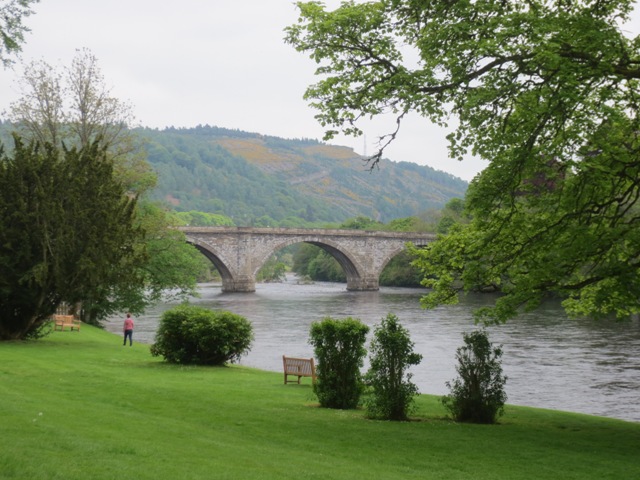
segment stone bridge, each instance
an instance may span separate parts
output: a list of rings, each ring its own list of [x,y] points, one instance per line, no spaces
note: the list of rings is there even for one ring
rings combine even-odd
[[[435,239],[435,235],[421,233],[325,229],[255,228],[251,227],[179,227],[185,233],[187,241],[192,244],[210,260],[221,274],[223,292],[255,292],[256,273],[274,253],[289,245],[304,242],[318,246],[332,255],[343,268],[347,279],[347,290],[360,291],[379,289],[379,276],[388,262],[405,248],[406,243],[410,242],[417,246],[423,246]]]

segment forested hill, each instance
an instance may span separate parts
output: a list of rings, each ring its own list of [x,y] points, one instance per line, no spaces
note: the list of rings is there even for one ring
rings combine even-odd
[[[152,194],[153,198],[167,202],[177,211],[195,210],[228,215],[239,225],[259,223],[286,226],[288,219],[303,219],[307,222],[338,222],[358,216],[364,216],[385,222],[395,218],[413,216],[431,208],[440,208],[451,198],[464,196],[467,186],[465,181],[446,173],[412,163],[383,161],[379,169],[369,170],[361,157],[350,148],[328,145],[315,140],[292,140],[215,127],[200,126],[195,128],[155,130],[144,128],[137,131],[146,138],[149,161],[159,174],[158,185]]]

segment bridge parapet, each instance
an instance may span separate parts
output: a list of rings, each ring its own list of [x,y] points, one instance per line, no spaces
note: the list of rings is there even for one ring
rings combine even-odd
[[[244,227],[231,227],[227,226],[201,227],[182,226],[176,228],[186,233],[223,234],[244,234],[261,235],[294,236],[319,235],[325,237],[331,236],[348,237],[396,238],[403,239],[413,238],[423,240],[429,242],[435,240],[436,235],[431,233],[415,232],[381,231],[344,229],[299,228],[292,228]]]

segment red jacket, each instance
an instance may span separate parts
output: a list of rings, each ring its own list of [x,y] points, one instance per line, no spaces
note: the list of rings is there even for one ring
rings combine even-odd
[[[123,329],[124,331],[129,330],[133,330],[134,328],[134,322],[132,318],[130,317],[129,317],[125,319],[124,323],[124,327]]]

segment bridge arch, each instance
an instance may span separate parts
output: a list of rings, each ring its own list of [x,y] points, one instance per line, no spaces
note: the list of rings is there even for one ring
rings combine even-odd
[[[406,251],[406,245],[399,246],[394,250],[389,250],[380,262],[378,269],[377,275],[379,278],[385,268],[391,260],[404,251]],[[427,246],[428,242],[421,239],[420,241],[416,242],[411,242],[417,247],[422,247]]]
[[[224,252],[205,242],[200,241],[187,235],[186,238],[187,243],[191,244],[210,261],[211,261],[220,274],[223,285],[223,291],[235,291],[235,288],[237,272],[232,271],[229,267],[231,264],[227,258],[226,262]]]
[[[362,267],[357,259],[352,256],[349,251],[345,251],[344,247],[329,239],[320,239],[316,236],[308,236],[310,237],[289,238],[282,242],[273,246],[271,250],[265,253],[257,260],[253,273],[255,278],[260,268],[266,263],[268,259],[278,251],[288,246],[300,243],[306,243],[314,245],[322,249],[331,255],[340,265],[345,273],[347,280],[347,290],[355,289],[353,285],[357,285],[364,272]]]

